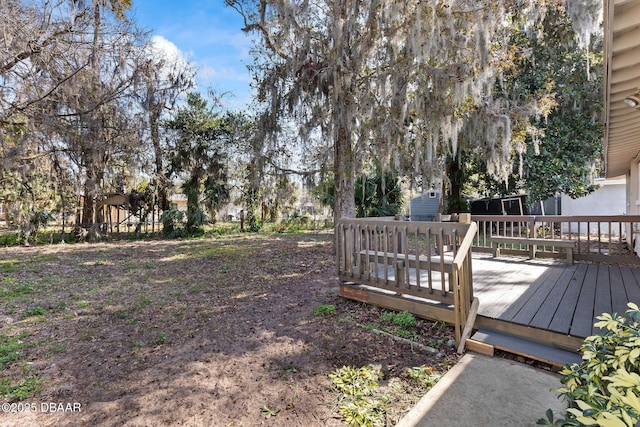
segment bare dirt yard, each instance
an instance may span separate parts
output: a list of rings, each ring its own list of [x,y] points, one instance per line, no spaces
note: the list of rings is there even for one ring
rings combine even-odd
[[[428,386],[418,382],[408,369],[418,367],[434,375],[445,372],[457,361],[451,328],[436,322],[423,321],[398,329],[380,309],[339,298],[331,233],[243,234],[191,240],[145,240],[87,244],[0,248],[0,426],[346,426],[340,411],[342,399],[329,374],[344,366],[373,366],[385,375],[379,382],[384,424],[393,425],[423,394]]]

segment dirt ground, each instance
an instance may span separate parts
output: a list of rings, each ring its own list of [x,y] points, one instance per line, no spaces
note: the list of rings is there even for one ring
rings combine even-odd
[[[388,380],[403,377],[407,368],[427,365],[443,373],[457,361],[451,328],[432,322],[419,322],[412,337],[416,342],[438,349],[435,353],[375,331],[371,325],[380,323],[381,309],[339,298],[332,239],[329,233],[287,235],[246,234],[194,240],[157,240],[88,244],[0,248],[0,336],[25,335],[20,359],[7,365],[0,373],[5,381],[18,381],[32,375],[40,380],[40,390],[23,400],[2,398],[1,426],[345,426],[338,411],[338,394],[328,374],[341,366],[377,365]],[[390,401],[386,424],[393,425],[421,395],[410,389],[404,398]],[[318,315],[315,311],[320,305],[334,305],[337,313]]]

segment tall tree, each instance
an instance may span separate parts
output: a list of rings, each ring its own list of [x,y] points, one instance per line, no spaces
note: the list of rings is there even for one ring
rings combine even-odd
[[[206,220],[201,208],[201,198],[205,195],[208,206],[214,208],[229,199],[229,192],[226,165],[226,145],[231,141],[231,121],[228,116],[221,115],[212,108],[200,93],[192,92],[187,95],[187,102],[186,106],[179,108],[174,117],[167,121],[168,128],[174,130],[176,134],[170,153],[170,168],[172,173],[180,174],[183,181],[182,189],[187,198],[187,232],[191,234],[197,231]]]
[[[552,103],[548,93],[510,103],[494,96],[494,84],[510,65],[511,46],[504,42],[504,24],[515,10],[526,11],[535,20],[545,5],[523,0],[505,2],[458,0],[387,2],[376,0],[325,0],[317,2],[265,0],[254,1],[226,0],[245,18],[245,30],[259,35],[253,69],[258,85],[259,100],[264,102],[263,130],[272,135],[281,131],[283,122],[295,121],[305,137],[321,132],[330,143],[335,181],[335,219],[355,216],[354,173],[376,158],[388,171],[443,179],[444,161],[449,157],[457,160],[459,151],[476,148],[486,157],[491,175],[504,179],[509,175],[514,152],[522,153],[526,147],[516,131],[529,129],[529,116],[547,113]]]
[[[148,133],[153,148],[154,178],[154,184],[158,197],[158,202],[161,212],[170,209],[168,194],[168,188],[171,183],[165,172],[165,153],[161,137],[162,125],[161,120],[176,104],[179,97],[194,86],[195,73],[194,66],[176,54],[170,54],[156,46],[158,39],[152,39],[150,44],[146,47],[148,57],[141,66],[137,75],[135,95],[144,111]]]
[[[480,157],[473,166],[483,178],[476,186],[484,190],[483,196],[507,195],[517,191],[528,192],[531,201],[539,201],[558,194],[564,193],[572,197],[584,196],[594,190],[593,179],[602,156],[602,124],[600,120],[602,109],[602,35],[598,4],[594,2],[581,2],[581,8],[572,3],[559,3],[547,11],[543,20],[534,24],[521,20],[511,27],[509,41],[521,51],[515,64],[515,72],[507,76],[502,89],[505,96],[516,97],[526,96],[547,86],[552,87],[556,105],[546,118],[539,118],[533,122],[540,134],[526,136],[526,150],[513,168],[511,178],[507,183],[497,182],[489,176],[482,176],[485,165]]]
[[[89,45],[78,35],[85,34],[90,27],[91,15],[85,10],[79,10],[64,2],[36,2],[12,1],[0,2],[1,25],[0,62],[0,154],[4,160],[0,166],[0,187],[13,187],[17,190],[16,194],[23,194],[41,186],[30,186],[37,181],[36,174],[43,177],[47,187],[59,195],[63,207],[67,202],[68,193],[64,187],[68,185],[71,172],[63,159],[65,148],[57,132],[58,104],[66,92],[70,92],[70,82],[84,72],[89,65],[85,53]],[[52,207],[52,203],[38,198],[23,198],[39,203],[30,203],[31,216],[38,210]]]
[[[113,13],[117,20],[125,20],[124,11],[131,6],[131,0],[92,0],[91,5],[93,12],[93,44],[89,60],[90,67],[92,72],[89,82],[90,91],[87,95],[94,95],[94,99],[89,99],[89,111],[87,116],[88,120],[88,131],[85,137],[87,140],[83,152],[85,154],[83,159],[86,170],[86,175],[82,217],[81,221],[84,226],[91,229],[94,222],[101,223],[101,212],[96,210],[96,201],[101,196],[101,192],[104,174],[105,162],[108,155],[104,142],[107,137],[104,133],[104,127],[100,124],[103,120],[101,116],[103,107],[99,99],[103,95],[101,90],[105,71],[102,66],[104,50],[102,49],[103,37],[103,12],[107,10]],[[81,0],[78,4],[82,7],[85,2]]]

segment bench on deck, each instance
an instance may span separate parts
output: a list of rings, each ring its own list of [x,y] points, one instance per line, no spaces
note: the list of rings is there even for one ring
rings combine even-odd
[[[491,242],[493,250],[493,257],[500,257],[500,244],[514,244],[526,246],[529,252],[529,258],[534,259],[535,257],[537,246],[548,246],[560,248],[565,248],[567,262],[573,264],[573,252],[576,246],[576,241],[564,239],[555,239],[531,238],[523,236],[519,237],[491,236]]]
[[[411,268],[416,268],[419,270],[428,270],[446,273],[450,275],[452,271],[453,253],[443,255],[443,257],[435,255],[431,256],[421,255],[416,258],[416,255],[399,253],[369,250],[363,250],[359,252],[360,258],[360,273],[365,274],[364,269],[368,261],[369,265],[378,264],[378,266],[384,266],[386,261],[386,266],[393,267],[396,280],[400,284],[404,284],[407,279],[404,276],[404,268],[407,264]]]

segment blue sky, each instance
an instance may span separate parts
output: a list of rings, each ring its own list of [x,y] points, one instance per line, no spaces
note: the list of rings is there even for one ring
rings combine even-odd
[[[218,93],[229,92],[234,94],[224,97],[231,108],[244,108],[251,100],[250,78],[246,66],[250,61],[249,50],[251,46],[250,38],[241,31],[243,22],[239,14],[233,9],[224,6],[224,0],[133,0],[129,15],[141,28],[151,31],[152,36],[159,36],[172,43],[181,51],[186,58],[197,64],[199,85],[203,91],[210,87]]]

